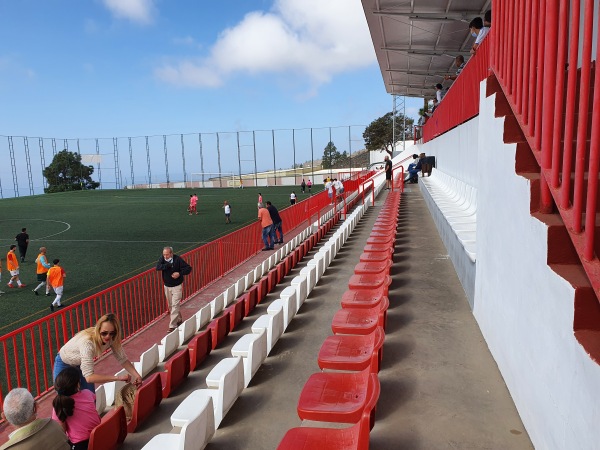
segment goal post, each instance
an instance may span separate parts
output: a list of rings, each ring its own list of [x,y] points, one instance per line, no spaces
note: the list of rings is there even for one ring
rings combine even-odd
[[[239,176],[231,172],[196,172],[191,174],[190,183],[191,181],[191,187],[207,188],[216,187],[239,187]]]

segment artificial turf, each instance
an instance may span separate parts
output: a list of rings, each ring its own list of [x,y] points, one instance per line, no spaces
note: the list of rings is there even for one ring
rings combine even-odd
[[[46,246],[49,262],[58,257],[67,274],[62,303],[68,305],[87,297],[154,266],[164,246],[171,245],[178,254],[184,253],[256,220],[258,191],[262,193],[264,201],[269,200],[281,210],[289,205],[289,194],[294,190],[300,202],[310,195],[301,193],[299,188],[287,186],[237,189],[227,188],[189,189],[114,190],[80,191],[0,200],[0,255],[2,259],[2,279],[0,289],[6,293],[0,296],[0,334],[5,334],[49,314],[49,305],[54,296],[46,297],[42,288],[38,297],[31,291],[38,284],[36,280],[35,259],[41,246]],[[27,286],[21,289],[6,287],[10,276],[6,268],[6,253],[22,227],[26,227],[30,240],[26,261],[20,265],[21,279]],[[190,193],[198,194],[198,215],[189,216],[187,210]],[[231,206],[231,224],[226,224],[222,206],[226,199]],[[313,186],[313,193],[321,191],[322,186]]]

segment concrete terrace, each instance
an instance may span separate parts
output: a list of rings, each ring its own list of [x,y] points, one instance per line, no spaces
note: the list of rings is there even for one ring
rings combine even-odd
[[[377,407],[376,422],[370,436],[372,449],[431,449],[454,448],[490,449],[528,449],[532,446],[507,389],[475,321],[460,283],[418,188],[406,189],[402,197],[389,296],[390,303],[380,378],[381,394]],[[303,385],[311,374],[318,371],[317,354],[324,339],[331,334],[331,319],[340,306],[339,302],[372,228],[386,194],[384,190],[373,208],[369,209],[257,373],[220,425],[207,449],[275,449],[286,431],[302,424],[296,413],[296,404]],[[249,330],[252,323],[283,290],[317,250],[317,245],[240,325],[169,398],[164,399],[153,415],[125,439],[122,449],[140,449],[154,434],[171,432],[170,415],[181,401],[193,390],[205,387],[206,374],[223,358],[230,356],[231,346]],[[266,254],[260,253],[227,276],[185,303],[182,310],[185,319],[258,264]],[[169,322],[164,318],[126,343],[125,348],[132,362],[138,360],[141,353],[164,336]],[[113,357],[107,356],[97,364],[97,372],[114,373],[120,369]],[[51,398],[41,400],[41,417],[49,415]],[[4,429],[2,443],[9,430]]]

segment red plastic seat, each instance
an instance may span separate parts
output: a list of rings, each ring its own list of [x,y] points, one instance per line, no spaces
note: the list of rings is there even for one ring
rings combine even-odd
[[[360,309],[356,308],[344,308],[337,311],[332,320],[332,330],[334,334],[345,334],[366,335],[371,333],[379,326],[383,326],[384,319],[380,317],[380,306],[373,308],[364,308]]]
[[[127,425],[125,412],[123,406],[119,406],[114,408],[103,417],[99,425],[92,430],[89,439],[88,450],[115,450],[125,440],[127,433]]]
[[[391,278],[388,273],[384,273],[374,274],[356,274],[351,276],[348,285],[350,290],[360,290],[364,289],[369,290],[384,288],[384,295],[387,295],[389,286],[391,283]]]
[[[189,342],[188,346],[190,362],[190,371],[195,371],[211,352],[211,331],[207,329],[195,335]]]
[[[352,371],[361,371],[368,367],[373,374],[379,371],[383,353],[382,348],[384,342],[385,334],[382,327],[377,327],[373,333],[366,335],[336,335],[327,337],[320,349],[318,356],[318,364],[321,369],[341,370]]]
[[[359,258],[360,262],[380,262],[392,259],[393,252],[391,249],[387,252],[365,252],[361,254]]]
[[[229,311],[225,310],[221,316],[216,318],[210,323],[208,324],[207,329],[211,331],[211,345],[213,350],[223,341],[230,331],[229,327],[230,323],[229,316]]]
[[[132,434],[136,429],[152,412],[160,403],[163,397],[162,392],[161,378],[162,373],[155,373],[144,381],[141,387],[136,391],[132,414],[132,418],[127,425],[127,431]],[[186,360],[189,365],[189,356],[186,355]]]
[[[388,274],[392,263],[391,259],[387,259],[383,261],[369,262],[360,262],[356,265],[354,269],[354,273],[359,275],[362,274],[381,274],[383,273]]]
[[[395,234],[391,235],[386,236],[388,237],[369,237],[367,240],[367,244],[378,245],[386,245],[393,246],[395,242]]]
[[[359,372],[342,373],[336,372],[322,372],[311,375],[302,389],[297,407],[298,415],[302,420],[309,420],[325,422],[348,423],[355,423],[359,421],[368,402],[373,394],[373,390],[379,391],[380,387],[378,377],[367,368]]]
[[[287,273],[286,270],[286,265],[285,260],[276,266],[277,272],[277,284],[279,284],[283,279]]]
[[[278,283],[279,282],[278,277],[279,277],[278,272],[278,268],[276,267],[269,271],[267,275],[268,283],[268,292],[272,292],[275,287]]]
[[[165,365],[165,372],[160,372],[160,376],[162,385],[162,397],[165,398],[169,397],[172,392],[186,379],[190,371],[190,364],[189,349],[185,348],[169,359]]]
[[[263,276],[258,282],[258,297],[257,304],[260,304],[263,299],[264,301],[264,299],[270,291],[269,288],[269,279],[267,276]]]
[[[364,246],[363,252],[384,252],[386,253],[392,251],[392,254],[394,249],[393,245],[387,244],[368,244]]]
[[[229,328],[230,332],[236,329],[239,324],[243,320],[246,307],[245,303],[247,298],[243,297],[242,298],[228,307],[227,307],[225,311],[229,312],[229,316],[230,320]]]
[[[370,232],[369,238],[387,238],[394,237],[396,233],[395,229],[390,230],[390,229],[383,230],[379,229],[378,230],[372,229],[371,234]]]
[[[342,429],[307,427],[298,427],[290,429],[284,436],[277,448],[279,450],[369,450],[369,435],[374,423],[376,405],[380,394],[380,388],[378,384],[371,392],[363,411],[360,421],[356,424],[350,427]]]
[[[253,311],[256,306],[258,302],[258,291],[259,287],[258,285],[254,285],[243,295],[247,296],[245,316],[248,316]]]
[[[383,287],[378,289],[368,290],[348,290],[342,295],[341,304],[342,308],[372,308],[379,305],[385,296]]]

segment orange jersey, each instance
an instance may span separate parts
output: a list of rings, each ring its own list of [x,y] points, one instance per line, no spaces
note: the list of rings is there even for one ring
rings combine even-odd
[[[47,275],[47,283],[52,287],[58,287],[63,286],[64,280],[65,272],[63,268],[58,266],[53,266],[48,270]]]
[[[7,255],[7,268],[9,271],[13,271],[19,269],[19,265],[17,257],[14,252],[10,251]]]
[[[42,258],[46,264],[47,266],[48,264],[46,256],[40,253],[35,260],[37,265],[36,269],[36,273],[39,274],[43,274],[48,272],[49,268],[45,267],[42,263]]]

